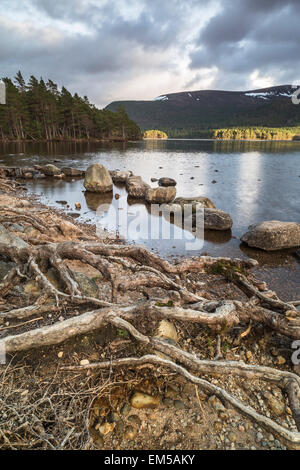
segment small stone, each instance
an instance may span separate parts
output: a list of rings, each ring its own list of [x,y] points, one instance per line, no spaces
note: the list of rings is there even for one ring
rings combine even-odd
[[[135,392],[131,399],[131,405],[135,408],[139,409],[144,408],[148,408],[153,409],[158,407],[159,405],[159,399],[156,397],[151,396],[147,394],[139,392]]]
[[[136,429],[131,426],[127,426],[125,429],[124,438],[127,439],[132,440],[136,437],[137,431]]]
[[[282,356],[278,356],[276,362],[277,364],[282,365],[286,363],[286,359]]]
[[[284,414],[285,410],[285,404],[281,401],[273,396],[270,392],[266,392],[264,395],[264,396],[266,399],[269,407],[275,416],[279,417],[280,416]]]
[[[58,358],[62,358],[64,353],[62,352],[64,351],[60,351],[58,354]]]
[[[214,424],[215,430],[219,432],[222,430],[223,426],[223,425],[220,421],[216,421]]]
[[[78,210],[82,209],[81,208],[81,204],[78,202],[75,203],[75,208]]]
[[[208,399],[209,404],[217,411],[226,411],[226,409],[220,400],[214,395]]]
[[[99,427],[99,431],[102,435],[106,435],[110,433],[114,430],[115,426],[115,423],[111,423],[105,422]]]
[[[185,409],[185,405],[182,401],[178,400],[175,400],[174,403],[174,407],[179,410]]]
[[[83,366],[88,365],[89,364],[89,360],[88,359],[84,359],[80,361],[80,365]]]
[[[228,438],[232,443],[236,442],[237,438],[235,433],[231,432],[228,434]]]
[[[246,353],[246,358],[249,360],[251,360],[253,357],[252,353],[249,349]]]
[[[256,436],[256,438],[257,442],[261,442],[263,439],[263,434],[260,432],[258,432]]]

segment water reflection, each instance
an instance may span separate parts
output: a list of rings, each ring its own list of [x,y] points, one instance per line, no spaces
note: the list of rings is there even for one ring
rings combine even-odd
[[[152,176],[158,178],[165,176],[173,178],[177,181],[177,197],[204,196],[209,197],[217,207],[230,213],[234,222],[232,232],[220,232],[206,231],[204,247],[199,252],[207,251],[210,255],[223,256],[256,256],[269,266],[269,260],[283,259],[289,265],[295,266],[300,272],[299,265],[289,254],[280,255],[272,254],[270,259],[262,252],[258,253],[240,246],[239,238],[247,229],[250,224],[263,220],[288,220],[300,222],[300,142],[248,142],[242,141],[149,140],[142,142],[106,144],[87,143],[26,143],[0,144],[0,163],[10,166],[30,166],[37,164],[53,163],[60,167],[64,166],[85,169],[92,163],[101,163],[111,170],[131,170],[149,184],[155,186],[151,181]],[[126,214],[133,223],[137,222],[136,210],[140,211],[141,218],[145,221],[156,215],[149,215],[149,207],[141,201],[127,200],[126,188],[122,185],[114,186],[112,195],[90,195],[84,192],[82,180],[52,180],[37,180],[26,183],[29,189],[42,196],[43,200],[57,207],[62,207],[54,201],[66,200],[74,211],[75,201],[81,204],[81,220],[95,223],[98,218],[106,229],[115,231],[123,227]],[[149,240],[144,241],[149,249],[159,250],[162,255],[196,255],[185,251],[185,240],[173,240],[151,239],[151,232]],[[142,236],[149,233],[149,222],[132,240],[142,242]],[[103,202],[110,204],[108,208],[97,217],[96,208]],[[161,220],[161,231],[165,226],[167,220]],[[296,275],[288,281],[293,285],[294,279],[299,280]],[[114,196],[117,192],[121,196],[117,201]],[[119,214],[119,221],[115,221],[115,214]]]

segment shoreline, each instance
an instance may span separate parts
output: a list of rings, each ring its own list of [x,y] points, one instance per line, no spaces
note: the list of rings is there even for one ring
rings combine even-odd
[[[280,336],[269,336],[248,322],[252,311],[257,324],[265,318],[259,316],[259,307],[250,307],[245,293],[233,281],[233,274],[245,273],[257,296],[261,295],[271,309],[276,299],[263,281],[254,280],[250,261],[203,257],[171,263],[143,249],[110,238],[104,243],[95,237],[95,227],[72,220],[64,212],[41,203],[21,187],[14,187],[15,191],[0,192],[0,229],[3,222],[13,237],[22,238],[27,245],[19,249],[0,245],[1,256],[19,259],[20,278],[17,271],[12,285],[6,280],[0,311],[0,342],[5,341],[10,360],[9,365],[0,366],[0,378],[7,375],[17,390],[27,390],[26,396],[14,393],[14,407],[32,426],[37,422],[31,419],[31,406],[45,396],[48,401],[38,415],[41,422],[48,421],[53,409],[58,413],[63,399],[68,401],[69,418],[76,432],[66,438],[67,428],[59,422],[47,429],[47,441],[40,432],[34,448],[49,448],[49,438],[56,449],[64,439],[66,448],[131,449],[167,449],[171,445],[179,449],[194,449],[209,448],[214,441],[216,448],[237,449],[298,447],[285,439],[281,426],[290,427],[294,436],[294,421],[290,415],[282,412],[279,418],[268,404],[243,416],[237,401],[229,412],[218,404],[215,386],[227,388],[227,393],[232,394],[255,409],[255,387],[261,390],[261,380],[267,380],[267,390],[277,398],[277,406],[288,406],[276,385],[268,383],[267,376],[251,377],[252,398],[249,405],[249,378],[246,393],[234,361],[245,368],[272,367],[273,374],[291,374],[293,369],[287,354],[282,356]],[[201,375],[211,375],[218,362],[214,357],[216,353],[222,357],[222,372],[227,368],[232,380],[222,373],[207,386],[194,391],[200,377],[190,375],[192,382],[181,375],[176,362],[183,363],[182,370],[189,365],[184,356],[204,358]],[[114,420],[110,432],[101,434],[101,426],[109,426],[106,416],[93,411],[96,403],[114,413]],[[153,409],[134,408],[132,399],[140,392],[154,400]],[[14,437],[15,416],[0,429]],[[33,437],[25,434],[17,448],[32,447]],[[266,431],[262,429],[259,412],[270,417]],[[162,426],[157,438],[152,428],[152,422],[158,418]],[[22,274],[27,254],[32,256],[24,280]],[[182,437],[178,445],[172,426],[182,429]],[[70,296],[68,290],[73,288],[72,279],[80,286],[80,294],[76,291]],[[198,417],[199,399],[206,418],[205,422]],[[161,370],[171,364],[172,380]],[[8,442],[0,439],[0,448],[10,448]],[[168,363],[155,354],[155,350],[168,357]],[[193,423],[187,428],[183,425],[189,415]],[[282,316],[284,323],[293,336],[293,328]],[[236,433],[235,423],[244,428],[244,433]],[[243,313],[238,321],[235,301]],[[129,415],[121,414],[125,403],[130,410]],[[135,361],[145,362],[144,367],[135,369]],[[225,322],[227,326],[220,339],[220,328]],[[122,360],[126,365],[126,378],[122,370]],[[133,424],[142,423],[143,433]],[[3,396],[10,396],[4,384]],[[153,356],[145,356],[149,347]],[[258,433],[262,434],[263,440],[257,440]],[[227,416],[220,420],[220,412]],[[195,302],[202,305],[199,311]],[[164,428],[169,421],[173,425]],[[225,275],[229,268],[230,278]]]

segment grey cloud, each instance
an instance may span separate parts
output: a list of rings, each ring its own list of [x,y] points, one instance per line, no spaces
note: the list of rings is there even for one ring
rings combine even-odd
[[[174,77],[174,86],[177,86],[177,78],[184,70],[187,86],[197,87],[197,82],[201,81],[201,69],[217,67],[219,71],[213,86],[228,89],[245,88],[249,74],[255,69],[273,75],[277,83],[291,81],[300,77],[300,67],[297,60],[300,31],[298,24],[300,5],[298,0],[170,0],[64,0],[60,2],[45,0],[1,0],[2,14],[0,20],[1,45],[0,50],[1,75],[13,76],[20,68],[27,79],[30,74],[51,79],[76,91],[87,95],[99,105],[107,104],[108,99],[120,98],[127,99],[119,93],[123,86],[133,97],[144,77],[159,85],[164,74],[168,73]],[[220,8],[201,30],[195,19],[203,6],[213,13],[217,2]],[[150,96],[136,95],[137,99],[146,99]],[[16,12],[16,25],[10,22]],[[163,87],[160,93],[169,92]],[[24,23],[19,22],[24,15]]]
[[[229,79],[233,84],[245,82],[252,71],[259,70],[261,74],[272,74],[279,85],[279,79],[291,82],[299,78],[300,68],[298,60],[298,46],[300,37],[299,22],[300,2],[293,0],[239,0],[235,1],[223,0],[221,11],[209,21],[205,28],[200,32],[197,42],[198,47],[190,54],[190,67],[195,70],[202,67],[215,66],[219,68],[219,86]]]

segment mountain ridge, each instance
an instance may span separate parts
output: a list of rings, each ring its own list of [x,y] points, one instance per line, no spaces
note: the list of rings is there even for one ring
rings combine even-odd
[[[116,101],[109,104],[106,108],[114,111],[120,106],[124,107],[129,117],[139,125],[142,130],[153,129],[159,129],[172,136],[179,132],[190,134],[195,136],[205,130],[236,127],[295,127],[300,126],[300,106],[292,103],[292,95],[297,91],[297,87],[290,85],[275,86],[243,91],[211,90],[195,90],[162,94],[152,100],[142,100]]]

